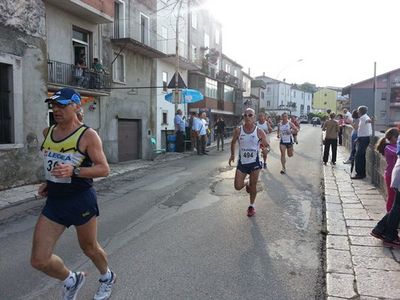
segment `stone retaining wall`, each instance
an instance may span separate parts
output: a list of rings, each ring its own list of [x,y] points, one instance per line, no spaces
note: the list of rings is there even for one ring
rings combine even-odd
[[[384,172],[386,165],[386,161],[383,155],[382,155],[375,150],[375,144],[380,138],[384,136],[384,134],[380,132],[375,132],[375,136],[372,136],[370,144],[367,150],[366,159],[366,164],[367,174],[371,180],[373,184],[386,194],[386,188],[384,180]],[[351,152],[351,136],[352,127],[348,125],[344,128],[343,137],[343,145]]]

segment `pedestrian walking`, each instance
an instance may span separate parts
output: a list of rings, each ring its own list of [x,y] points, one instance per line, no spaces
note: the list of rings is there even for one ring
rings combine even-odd
[[[46,182],[39,186],[38,194],[43,197],[47,197],[46,203],[37,222],[34,232],[31,259],[31,265],[36,269],[63,282],[63,300],[76,299],[79,290],[85,282],[85,273],[81,271],[72,271],[66,266],[61,258],[53,253],[56,243],[64,231],[72,225],[75,226],[79,244],[85,255],[90,258],[100,273],[100,285],[94,297],[95,300],[109,299],[116,278],[115,273],[109,270],[106,253],[97,240],[97,218],[99,212],[95,190],[93,188],[93,178],[107,176],[109,172],[109,167],[102,148],[102,143],[96,132],[79,121],[76,112],[80,108],[81,100],[79,93],[69,88],[65,88],[56,92],[53,96],[46,100],[52,109],[56,124],[44,130],[44,141],[41,148],[43,154]]]
[[[295,125],[291,122],[288,119],[288,115],[286,112],[281,115],[281,121],[278,125],[277,136],[280,141],[279,148],[280,146],[281,159],[280,157],[282,168],[280,172],[282,174],[286,174],[286,151],[288,157],[292,157],[294,153],[293,147],[294,139],[291,131],[297,129]]]
[[[217,137],[217,151],[219,151],[221,144],[221,151],[224,151],[224,143],[225,127],[225,123],[222,117],[218,117],[217,121],[214,127],[214,132],[216,133]]]
[[[234,129],[231,145],[231,155],[228,162],[230,166],[235,159],[235,155],[236,141],[239,145],[239,154],[238,163],[235,175],[234,184],[234,188],[239,191],[245,187],[250,196],[250,204],[247,210],[247,216],[251,217],[255,215],[255,201],[257,193],[256,187],[260,171],[262,168],[259,158],[260,141],[265,147],[269,146],[267,141],[265,132],[255,125],[255,112],[252,108],[247,108],[244,113],[244,124]],[[249,175],[249,181],[245,183],[246,176]]]
[[[395,190],[391,186],[391,182],[392,172],[394,167],[397,160],[396,145],[397,140],[399,136],[399,129],[394,127],[389,129],[385,132],[385,136],[378,141],[376,145],[376,150],[385,157],[386,163],[386,167],[384,173],[384,177],[387,190],[386,209],[388,213],[392,208],[395,196]]]
[[[336,114],[332,112],[330,115],[330,119],[324,122],[324,124],[322,130],[326,132],[324,140],[324,147],[323,162],[326,166],[329,156],[329,152],[331,147],[332,152],[331,159],[332,166],[336,164],[337,150],[338,135],[339,131],[339,126],[338,122],[336,122],[335,118]]]
[[[397,149],[396,147],[397,160],[392,172],[391,177],[391,186],[395,191],[395,197],[393,205],[391,209],[377,224],[371,232],[371,235],[383,241],[384,246],[393,248],[400,249],[400,239],[398,235],[398,228],[400,220],[400,161],[399,157],[400,153],[400,137],[397,140]]]
[[[372,125],[371,127],[372,122],[371,118],[367,115],[368,109],[366,106],[361,106],[358,108],[359,120],[358,131],[357,135],[358,135],[356,142],[357,143],[355,157],[355,165],[356,175],[350,178],[355,179],[362,179],[366,177],[366,151],[370,142],[370,137],[372,134]]]

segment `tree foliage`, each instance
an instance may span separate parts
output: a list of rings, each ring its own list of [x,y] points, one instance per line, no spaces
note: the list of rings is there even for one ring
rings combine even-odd
[[[302,84],[297,87],[305,92],[315,93],[318,89],[316,85],[308,82],[306,82]]]

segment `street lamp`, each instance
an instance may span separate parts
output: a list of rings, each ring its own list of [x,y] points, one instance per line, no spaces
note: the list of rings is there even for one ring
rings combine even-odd
[[[291,62],[285,66],[285,67],[280,70],[276,76],[276,79],[279,79],[279,77],[282,73],[284,71],[290,67],[291,65],[304,61],[304,59],[299,59],[293,62]]]

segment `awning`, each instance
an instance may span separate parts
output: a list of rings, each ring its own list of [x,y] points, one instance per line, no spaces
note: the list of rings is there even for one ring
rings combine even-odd
[[[188,89],[183,89],[178,91],[180,95],[180,99],[179,103],[186,104],[195,103],[203,100],[204,96],[198,90]],[[174,101],[175,91],[172,92],[165,95],[165,100],[169,102],[174,103]]]

